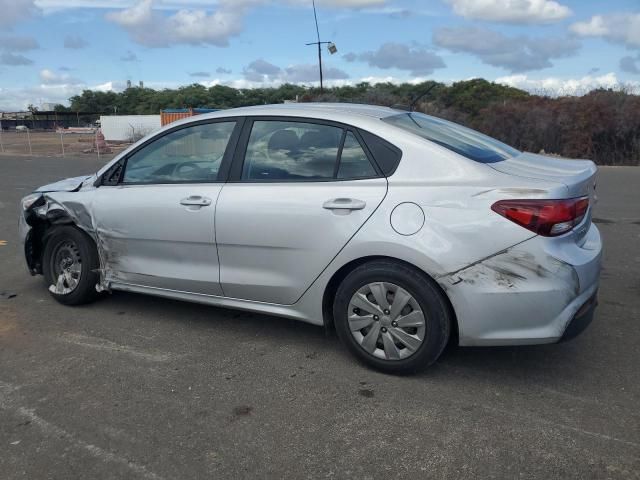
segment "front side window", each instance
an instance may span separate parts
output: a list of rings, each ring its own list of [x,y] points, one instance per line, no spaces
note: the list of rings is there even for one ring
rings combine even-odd
[[[492,163],[511,158],[520,154],[518,150],[493,138],[473,130],[451,122],[419,113],[412,112],[395,115],[383,118],[383,121],[408,131],[477,162],[486,163]]]
[[[216,122],[187,127],[167,134],[140,149],[128,158],[123,180],[124,183],[164,183],[213,182],[217,181],[219,168],[230,138],[235,126],[235,122]]]
[[[249,181],[304,181],[325,180],[334,178],[339,149],[343,134],[343,128],[324,125],[300,122],[278,121],[255,121],[250,134],[243,166],[242,179]]]

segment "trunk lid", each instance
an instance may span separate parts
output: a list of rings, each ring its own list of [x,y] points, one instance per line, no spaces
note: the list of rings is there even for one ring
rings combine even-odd
[[[503,173],[520,177],[547,180],[564,184],[569,192],[567,198],[574,198],[588,195],[592,201],[594,196],[595,176],[597,169],[596,165],[590,160],[575,160],[528,153],[523,153],[518,156],[494,163],[488,163],[487,166]]]

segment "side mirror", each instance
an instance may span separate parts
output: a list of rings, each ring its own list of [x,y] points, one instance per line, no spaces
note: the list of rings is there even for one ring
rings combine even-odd
[[[102,186],[114,186],[119,184],[124,171],[125,160],[121,159],[107,170],[107,171],[97,178],[95,184],[93,185],[97,187]]]

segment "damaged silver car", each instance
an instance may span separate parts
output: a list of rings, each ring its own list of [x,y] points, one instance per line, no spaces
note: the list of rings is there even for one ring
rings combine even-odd
[[[594,203],[596,166],[590,161],[562,159],[523,153],[473,130],[423,114],[372,106],[344,104],[301,104],[251,107],[216,112],[173,123],[129,148],[95,174],[42,187],[22,200],[21,230],[29,272],[44,275],[54,299],[71,306],[96,299],[103,291],[123,290],[287,317],[319,325],[333,324],[348,350],[372,367],[391,372],[411,371],[434,363],[450,340],[461,345],[501,345],[553,343],[577,335],[591,321],[596,303],[602,248],[599,232],[590,219]]]

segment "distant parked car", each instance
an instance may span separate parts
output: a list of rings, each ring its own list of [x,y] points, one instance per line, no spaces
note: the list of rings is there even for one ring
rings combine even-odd
[[[595,194],[595,165],[590,161],[566,160],[524,153],[477,132],[434,117],[380,107],[344,104],[292,104],[231,109],[177,121],[130,147],[94,175],[70,179],[40,188],[22,200],[21,231],[30,273],[44,274],[54,299],[69,306],[92,301],[103,290],[123,290],[283,316],[315,324],[334,324],[339,336],[353,354],[373,367],[390,372],[412,371],[435,362],[451,338],[461,345],[506,345],[551,343],[577,335],[593,318],[599,281],[602,240],[591,218]]]
[[[17,126],[16,127],[16,131],[25,131],[29,130],[27,126],[25,125],[19,125]]]

